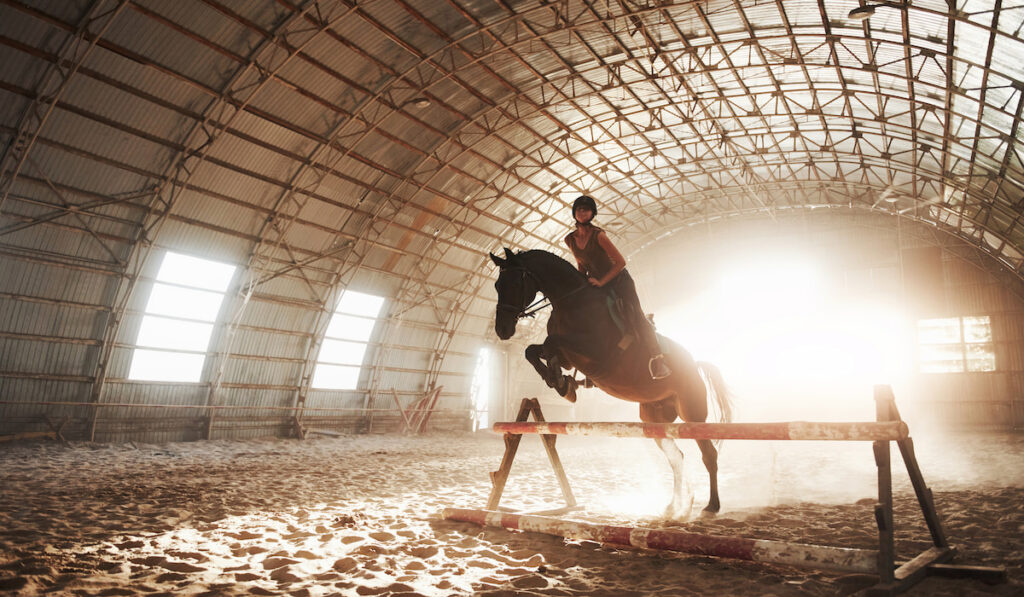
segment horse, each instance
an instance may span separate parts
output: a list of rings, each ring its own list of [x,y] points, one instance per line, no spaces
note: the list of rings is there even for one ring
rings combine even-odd
[[[562,370],[575,368],[597,387],[614,397],[638,403],[640,420],[650,423],[671,423],[678,417],[687,422],[706,422],[709,409],[707,390],[711,391],[724,423],[731,421],[731,400],[720,371],[710,363],[696,362],[688,351],[670,339],[659,334],[658,339],[672,374],[665,378],[653,381],[648,370],[649,356],[638,339],[629,343],[611,308],[607,291],[590,284],[584,275],[567,261],[547,251],[531,250],[515,253],[505,247],[505,257],[489,256],[500,271],[495,284],[498,298],[494,329],[499,339],[506,340],[514,336],[519,319],[532,314],[538,292],[552,305],[544,343],[527,346],[525,355],[546,384],[571,401],[575,401],[575,390],[579,382],[572,376],[563,375]],[[694,497],[686,485],[683,469],[683,454],[672,439],[663,438],[654,440],[667,458],[673,474],[673,499],[664,512],[667,518],[688,518]],[[718,450],[712,440],[697,440],[710,481],[710,496],[703,515],[712,515],[720,510],[717,475]]]

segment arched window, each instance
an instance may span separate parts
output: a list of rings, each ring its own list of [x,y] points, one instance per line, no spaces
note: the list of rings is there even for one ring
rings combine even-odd
[[[350,390],[356,389],[365,354],[384,302],[383,297],[347,290],[342,295],[326,331],[313,376],[312,387],[319,389]]]

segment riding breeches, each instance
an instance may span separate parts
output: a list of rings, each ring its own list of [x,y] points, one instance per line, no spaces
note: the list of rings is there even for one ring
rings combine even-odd
[[[637,336],[651,357],[659,356],[662,352],[657,340],[656,333],[651,323],[643,312],[637,293],[634,281],[627,271],[623,269],[607,286],[614,291],[622,306],[623,311],[622,316],[627,319],[627,323]]]

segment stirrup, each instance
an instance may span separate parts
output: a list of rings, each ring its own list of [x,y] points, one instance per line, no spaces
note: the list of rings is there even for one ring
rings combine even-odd
[[[659,356],[652,357],[649,362],[649,370],[652,380],[660,380],[669,377],[672,373],[671,369],[664,363],[664,355],[657,355]]]

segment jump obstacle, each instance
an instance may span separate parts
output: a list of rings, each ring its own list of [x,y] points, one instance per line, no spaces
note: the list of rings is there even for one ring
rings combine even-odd
[[[987,582],[1004,582],[1006,569],[943,564],[956,556],[956,548],[950,545],[917,462],[907,425],[901,421],[890,386],[875,386],[876,422],[840,423],[793,422],[785,423],[671,423],[667,424],[545,422],[537,398],[523,400],[516,422],[494,423],[494,431],[504,433],[506,449],[499,469],[491,473],[492,490],[485,510],[447,508],[442,515],[449,520],[553,535],[575,540],[587,540],[615,546],[661,550],[778,564],[803,566],[877,575],[880,581],[868,591],[869,595],[895,595],[930,575],[978,578]],[[878,501],[873,510],[879,538],[879,549],[869,550],[697,534],[673,530],[592,524],[541,515],[579,509],[555,448],[556,435],[694,439],[871,441],[878,473]],[[567,506],[542,513],[522,514],[497,511],[522,434],[540,434]],[[906,562],[897,562],[895,552],[890,447],[892,440],[897,443],[934,545]]]

